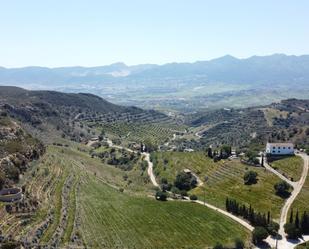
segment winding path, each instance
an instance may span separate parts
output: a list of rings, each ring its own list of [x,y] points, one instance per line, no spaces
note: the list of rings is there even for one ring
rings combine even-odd
[[[292,241],[286,239],[286,235],[284,231],[284,226],[286,222],[289,209],[300,192],[306,180],[308,174],[309,166],[309,156],[303,153],[299,153],[295,155],[302,157],[304,161],[304,165],[301,177],[298,182],[293,182],[278,172],[265,162],[264,165],[265,168],[276,175],[281,179],[285,181],[290,184],[294,188],[290,196],[286,201],[284,205],[281,210],[280,220],[279,225],[280,225],[279,234],[281,237],[281,239],[277,241],[276,238],[270,237],[267,238],[266,241],[270,246],[275,247],[277,242],[277,248],[282,249],[293,249],[297,245],[309,240],[309,236],[304,236],[302,240]],[[239,217],[232,214],[224,210],[205,202],[199,200],[193,201],[193,202],[203,205],[232,219],[240,224],[246,228],[250,231],[254,231],[254,227],[244,220]],[[153,164],[150,160],[150,154],[145,152],[141,154],[144,156],[144,160],[148,163],[148,167],[147,172],[153,185],[156,187],[160,187],[156,180],[153,170]],[[121,146],[113,145],[112,140],[107,140],[109,146],[125,150],[136,153],[137,152]],[[190,201],[189,197],[185,197],[185,199]]]
[[[288,240],[286,239],[286,235],[284,231],[284,226],[286,223],[288,212],[290,208],[297,196],[300,192],[306,180],[308,174],[309,166],[309,156],[303,153],[295,154],[302,157],[304,161],[304,165],[301,177],[299,181],[298,182],[294,182],[292,186],[294,187],[294,188],[290,196],[285,202],[284,206],[281,210],[280,222],[279,223],[280,227],[278,232],[282,239],[278,240],[277,248],[282,249],[292,249],[297,245],[309,240],[309,236],[303,236],[303,240]],[[268,237],[266,241],[269,244],[274,247],[276,246],[276,239],[271,237]]]

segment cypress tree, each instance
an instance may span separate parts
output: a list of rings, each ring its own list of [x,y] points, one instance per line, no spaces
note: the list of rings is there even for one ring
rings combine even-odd
[[[267,224],[271,223],[270,222],[270,211],[268,211],[267,216]]]
[[[291,223],[292,225],[293,221],[293,215],[294,217],[293,213],[293,209],[292,208],[290,215],[289,223]]]
[[[299,217],[299,213],[297,209],[295,220],[295,227],[298,228],[299,228],[300,222]]]

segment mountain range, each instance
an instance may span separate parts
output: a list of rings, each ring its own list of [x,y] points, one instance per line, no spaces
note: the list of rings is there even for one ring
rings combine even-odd
[[[209,106],[208,99],[214,102],[223,97],[240,96],[255,94],[257,90],[266,91],[278,96],[283,94],[282,98],[293,97],[299,97],[304,98],[309,97],[309,55],[296,56],[292,55],[275,54],[268,56],[254,56],[244,59],[239,59],[229,55],[207,61],[199,61],[192,63],[171,63],[162,65],[146,64],[131,66],[121,63],[117,63],[105,66],[93,67],[61,67],[57,68],[35,67],[13,68],[0,68],[0,85],[14,85],[32,89],[46,89],[70,92],[84,92],[95,93],[109,100],[118,104],[134,105],[146,107],[173,108],[172,102],[176,101],[176,105],[181,106],[189,105],[193,108],[201,103],[194,104],[194,100],[202,98],[199,102],[206,102],[205,108]],[[270,97],[269,103],[278,99]],[[243,106],[254,104],[249,102]],[[222,105],[229,105],[232,103],[226,103]],[[286,96],[287,91],[290,95]]]

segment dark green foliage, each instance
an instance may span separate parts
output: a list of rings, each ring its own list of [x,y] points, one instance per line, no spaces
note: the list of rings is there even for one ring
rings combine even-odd
[[[224,249],[224,246],[220,243],[216,243],[216,245],[212,248],[215,249]]]
[[[155,196],[157,200],[164,201],[166,201],[168,196],[166,192],[161,191],[157,191]]]
[[[278,223],[271,221],[271,222],[267,224],[266,228],[270,235],[275,236],[278,234],[278,231],[280,227]]]
[[[191,189],[196,187],[197,183],[197,181],[195,177],[191,174],[189,173],[181,172],[177,174],[174,184],[178,189],[183,190],[189,191]]]
[[[244,183],[247,185],[255,184],[257,181],[257,176],[258,176],[257,172],[253,171],[247,171],[246,173],[245,171],[244,178]]]
[[[207,150],[207,155],[209,158],[213,158],[212,148],[210,146]]]
[[[255,228],[252,233],[252,242],[257,245],[257,244],[261,244],[259,243],[263,242],[263,240],[267,238],[269,234],[268,234],[267,230],[263,227],[255,227]]]
[[[292,223],[288,223],[284,225],[284,229],[287,235],[287,238],[290,239],[296,239],[300,237],[301,236],[301,232],[300,229],[299,229],[295,226],[296,225]]]
[[[299,217],[299,212],[297,211],[295,215],[295,218],[294,216],[293,209],[290,214],[290,216],[289,223],[285,224],[287,225],[287,228],[285,228],[289,231],[291,238],[292,238],[301,234],[308,235],[309,233],[309,217],[306,211]]]
[[[239,238],[236,238],[234,242],[235,244],[235,249],[243,249],[245,246],[245,244],[243,240]]]
[[[226,201],[226,210],[229,212],[242,217],[247,220],[254,226],[259,226],[264,227],[268,230],[269,229],[272,231],[276,229],[277,225],[270,218],[270,213],[269,213],[267,218],[265,214],[263,214],[255,211],[251,206],[247,207],[246,205],[240,205],[236,200],[227,198]]]
[[[4,173],[0,171],[0,191],[2,189],[5,182],[5,174]]]
[[[194,201],[198,199],[199,198],[195,195],[190,195],[190,200]]]
[[[289,191],[291,187],[288,183],[282,180],[282,181],[279,182],[274,185],[274,189],[275,189],[277,195],[281,196],[282,198],[286,198],[290,195]]]

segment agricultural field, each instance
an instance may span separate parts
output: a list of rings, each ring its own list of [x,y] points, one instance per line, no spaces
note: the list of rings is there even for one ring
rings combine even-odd
[[[276,118],[287,118],[288,112],[286,111],[281,111],[277,109],[273,108],[265,108],[261,109],[264,113],[266,119],[269,126],[273,126],[273,120]]]
[[[309,212],[309,207],[308,203],[309,197],[309,176],[307,176],[305,183],[299,194],[296,198],[292,205],[291,209],[296,210],[300,210],[298,211],[302,214],[305,210],[308,214]]]
[[[271,166],[279,172],[285,176],[293,181],[297,181],[299,180],[303,170],[303,165],[304,163],[302,158],[298,156],[292,156],[290,157],[286,157],[278,159],[280,160],[275,160],[270,163]]]
[[[86,245],[91,248],[160,248],[204,248],[207,246],[211,246],[218,242],[225,244],[231,244],[237,236],[245,240],[249,239],[249,234],[243,227],[231,220],[213,211],[195,203],[172,201],[160,202],[148,197],[136,197],[119,191],[95,180],[92,175],[83,179],[80,190],[79,202],[81,206],[82,228],[84,240]]]
[[[283,199],[276,195],[273,186],[280,178],[262,168],[246,166],[237,160],[232,161],[224,160],[215,163],[202,152],[180,153],[182,152],[159,152],[153,154],[154,166],[154,170],[158,179],[163,177],[169,180],[168,182],[173,183],[177,173],[185,169],[189,169],[196,173],[204,183],[203,185],[190,191],[191,194],[196,194],[201,201],[206,197],[206,201],[218,207],[225,208],[225,201],[227,197],[236,199],[240,203],[250,205],[259,212],[266,212],[271,211],[273,218],[277,219],[284,201]],[[252,170],[258,172],[258,183],[251,185],[245,185],[243,179],[244,173],[248,170]],[[205,177],[207,177],[207,181],[205,182]]]
[[[113,123],[103,123],[99,125],[98,130],[101,129],[107,134],[113,137],[123,140],[133,142],[143,142],[148,141],[153,144],[158,145],[162,144],[166,142],[173,137],[173,134],[177,131],[183,131],[185,128],[185,126],[179,126],[174,124],[168,123],[144,123],[146,124],[138,123],[128,123],[117,122]]]

